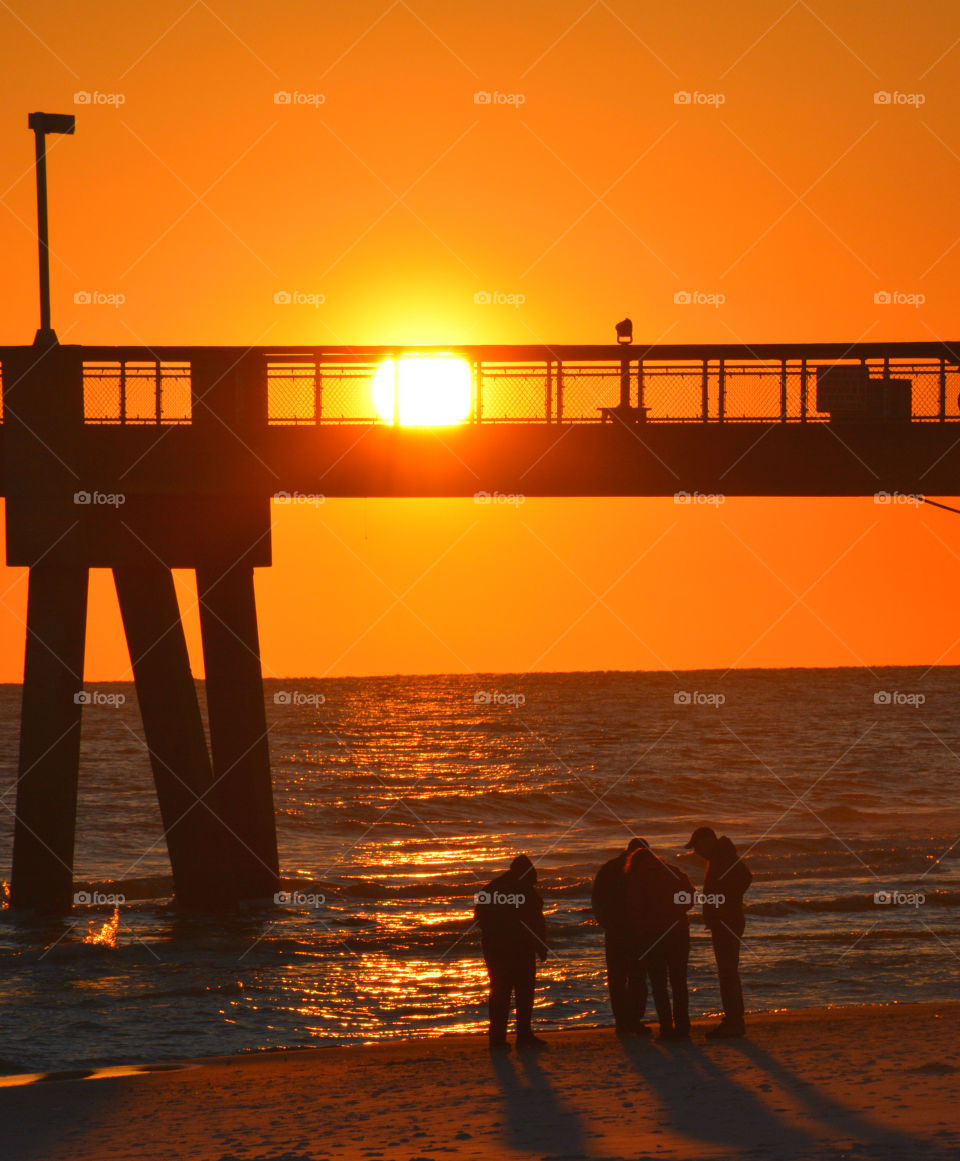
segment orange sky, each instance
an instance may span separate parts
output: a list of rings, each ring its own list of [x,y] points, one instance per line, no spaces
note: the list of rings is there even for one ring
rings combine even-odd
[[[4,257],[2,343],[29,342],[37,325],[34,192],[28,110],[77,113],[77,137],[50,139],[54,322],[63,342],[171,343],[610,342],[613,322],[630,313],[638,342],[957,338],[960,145],[960,12],[955,3],[577,2],[177,3],[32,6],[15,0],[0,9],[0,243]],[[528,501],[521,509],[481,509],[466,501],[330,501],[318,509],[276,508],[274,569],[257,574],[266,675],[492,670],[958,662],[960,518],[929,509],[879,507],[870,501],[731,500],[720,509],[681,509],[666,501]],[[88,678],[124,677],[126,659],[108,573],[93,574]],[[0,575],[0,681],[20,679],[26,582],[17,569]],[[722,307],[674,305],[678,289],[726,295]],[[525,295],[522,307],[474,305],[478,290]],[[279,290],[324,295],[323,307],[275,305]],[[921,307],[875,305],[882,289],[926,296]],[[73,304],[82,290],[126,296],[121,307]],[[519,94],[523,103],[474,104],[475,91]],[[709,95],[708,102],[675,104],[676,91]],[[276,91],[307,95],[303,103],[275,104]],[[877,105],[875,91],[900,95]]]

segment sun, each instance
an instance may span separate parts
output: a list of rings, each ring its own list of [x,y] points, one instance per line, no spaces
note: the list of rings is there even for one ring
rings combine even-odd
[[[472,373],[468,362],[458,355],[406,355],[385,360],[376,371],[372,388],[374,404],[379,417],[388,422],[416,426],[444,426],[464,423],[470,415],[472,399]],[[395,404],[399,413],[395,417]]]

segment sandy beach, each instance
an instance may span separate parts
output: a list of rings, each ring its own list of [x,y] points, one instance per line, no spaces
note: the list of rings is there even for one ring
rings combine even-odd
[[[549,1047],[538,1054],[489,1054],[483,1036],[456,1036],[356,1047],[266,1053],[193,1061],[138,1073],[74,1078],[53,1075],[24,1085],[7,1076],[0,1091],[1,1157],[19,1161],[101,1161],[176,1158],[204,1161],[315,1161],[328,1158],[450,1159],[459,1158],[769,1158],[776,1161],[837,1157],[929,1161],[956,1157],[960,1148],[957,1078],[960,1067],[960,1003],[850,1008],[765,1015],[751,1019],[749,1039],[716,1044],[703,1040],[703,1026],[695,1027],[693,1043],[661,1045],[646,1039],[621,1043],[608,1028],[546,1034]]]

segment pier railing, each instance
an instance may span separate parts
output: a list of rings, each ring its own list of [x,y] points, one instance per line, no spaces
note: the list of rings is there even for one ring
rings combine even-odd
[[[419,352],[386,348],[312,350],[301,348],[77,348],[86,423],[104,425],[188,425],[205,405],[210,385],[219,408],[225,395],[220,381],[227,380],[266,425],[382,424],[392,421],[379,415],[374,400],[374,378],[386,359],[412,354],[457,356],[469,366],[471,400],[465,423],[489,425],[625,422],[630,423],[795,423],[827,421],[831,414],[818,410],[818,376],[827,368],[857,368],[869,392],[897,380],[907,402],[896,418],[928,423],[960,420],[960,345],[940,343],[683,347],[433,348]],[[204,376],[196,374],[198,359],[204,364]]]
[[[629,409],[620,414],[624,372],[621,361],[546,360],[542,362],[470,361],[474,396],[468,422],[488,424],[599,423],[620,418],[627,422],[796,422],[829,420],[829,413],[817,411],[817,370],[837,366],[865,367],[871,380],[910,380],[911,419],[930,422],[959,419],[960,367],[944,358],[883,358],[859,360],[811,359],[751,360],[735,359],[631,360],[627,369]],[[268,372],[268,421],[273,424],[358,423],[380,422],[372,403],[372,384],[380,363],[339,363],[311,360],[298,363],[271,363]]]

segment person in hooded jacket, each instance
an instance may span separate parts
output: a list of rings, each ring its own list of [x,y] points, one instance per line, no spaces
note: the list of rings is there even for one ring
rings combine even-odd
[[[481,931],[481,945],[490,983],[489,1004],[489,1042],[492,1049],[508,1049],[507,1030],[512,995],[516,1005],[516,1043],[518,1048],[538,1048],[546,1044],[532,1032],[532,1015],[536,978],[536,959],[545,960],[547,955],[546,931],[542,898],[535,886],[537,879],[536,869],[524,853],[513,860],[508,871],[494,880],[475,896],[474,918]]]
[[[592,907],[595,919],[604,930],[606,974],[611,1006],[617,1034],[626,1036],[650,1034],[643,1021],[647,1000],[646,974],[642,964],[638,942],[631,923],[627,903],[626,863],[630,854],[639,847],[648,845],[644,839],[632,838],[626,848],[600,868],[594,881],[592,893]]]
[[[752,880],[752,874],[730,839],[726,836],[718,837],[712,827],[702,826],[694,831],[686,847],[707,861],[703,891],[703,919],[711,934],[724,1013],[721,1024],[707,1032],[708,1039],[739,1038],[745,1034],[744,1002],[739,972],[739,961],[745,922],[743,897]]]
[[[694,888],[688,876],[679,868],[662,860],[647,847],[638,847],[628,858],[626,868],[628,910],[641,951],[643,964],[649,976],[658,1018],[661,1040],[686,1040],[690,1034],[687,974],[690,945],[690,933],[687,913],[694,901]]]

